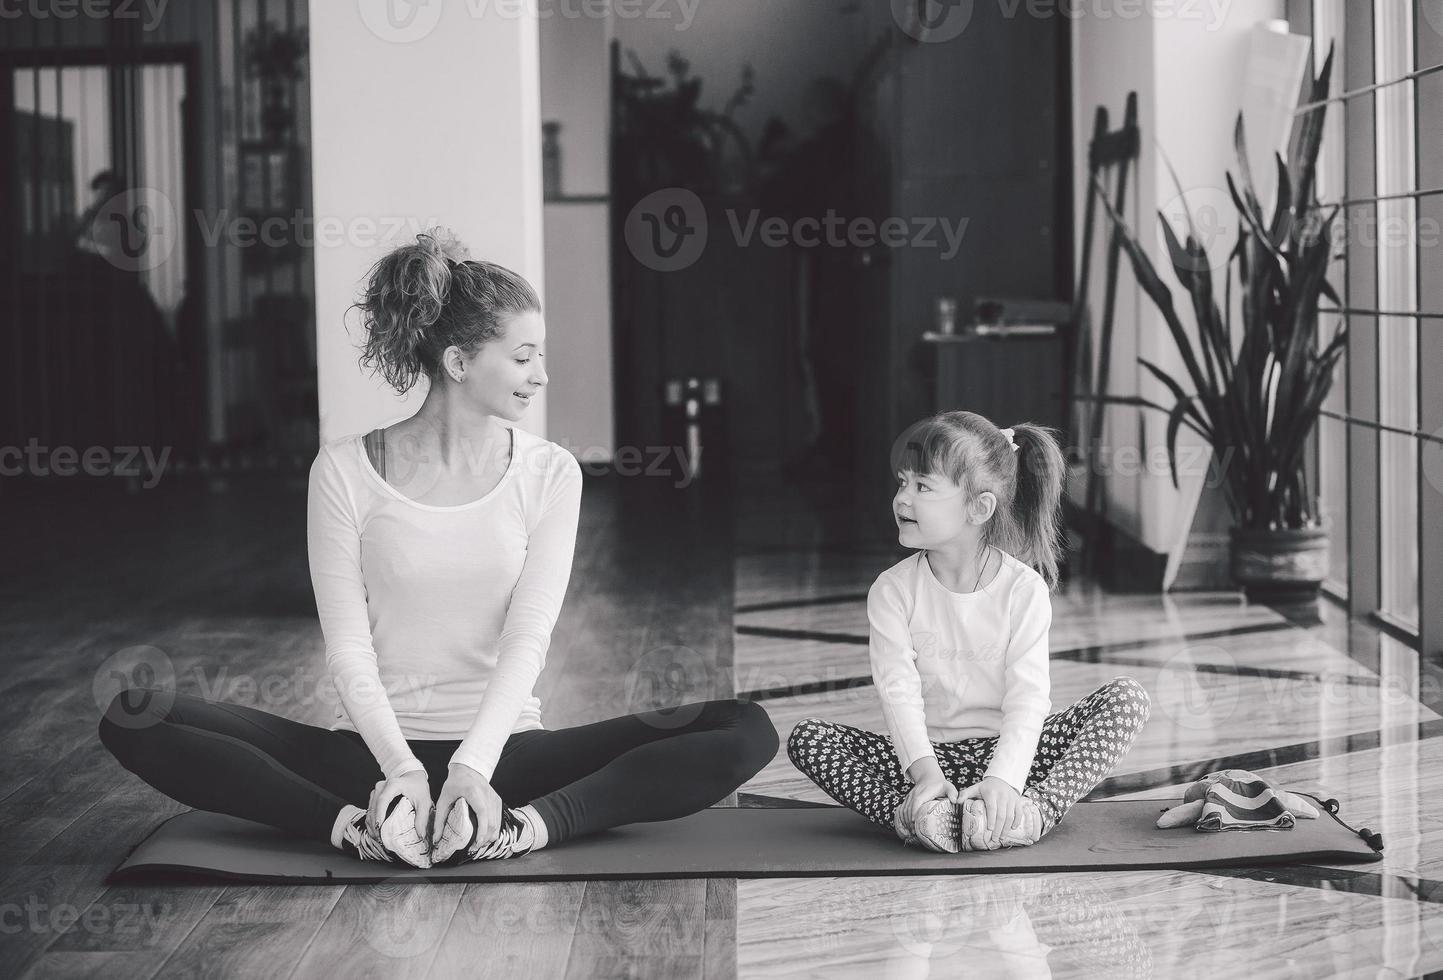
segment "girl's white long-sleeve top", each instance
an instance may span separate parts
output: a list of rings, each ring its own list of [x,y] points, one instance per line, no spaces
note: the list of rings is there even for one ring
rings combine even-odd
[[[513,427],[511,461],[497,485],[481,499],[457,506],[431,506],[412,501],[385,482],[370,461],[360,434],[323,445],[309,472],[308,558],[329,671],[341,700],[333,728],[358,731],[388,777],[421,768],[406,739],[461,740],[452,758],[491,779],[504,742],[512,732],[542,728],[540,701],[531,693],[544,662],[571,573],[583,480],[577,460],[562,447]]]
[[[1021,792],[1033,761],[1043,722],[1050,709],[1048,634],[1051,622],[1049,590],[1038,572],[1003,551],[999,573],[986,587],[970,594],[953,593],[937,580],[921,550],[881,573],[868,592],[871,668],[893,744],[904,770],[921,757],[936,756],[931,741],[948,742],[971,737],[998,735],[996,748],[984,775],[997,776]]]

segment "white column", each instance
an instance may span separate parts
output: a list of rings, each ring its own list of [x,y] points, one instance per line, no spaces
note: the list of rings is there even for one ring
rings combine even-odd
[[[372,262],[431,223],[447,225],[479,257],[507,266],[544,291],[540,161],[539,67],[536,17],[522,15],[520,4],[411,3],[406,0],[310,1],[313,179],[317,234],[315,261],[320,432],[322,442],[369,429],[381,421],[415,411],[424,395],[424,382],[403,398],[356,363],[362,336],[356,312],[347,313]],[[546,402],[542,395],[520,423],[526,430],[546,435]]]
[[[607,5],[548,5],[550,15],[540,22],[540,57],[544,78],[541,88],[542,119],[560,124],[561,198],[545,203],[545,263],[552,272],[544,299],[547,325],[551,439],[586,461],[609,461],[614,452],[610,237],[609,163],[612,24]]]

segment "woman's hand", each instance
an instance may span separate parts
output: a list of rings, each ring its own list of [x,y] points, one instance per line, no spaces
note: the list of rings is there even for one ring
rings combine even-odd
[[[415,824],[420,840],[428,839],[432,808],[428,778],[425,770],[412,770],[376,783],[369,802],[367,825],[375,838],[379,840],[380,826],[393,801],[399,797],[404,797],[410,801],[415,810]]]
[[[1019,813],[1020,792],[998,777],[987,776],[978,783],[968,787],[960,794],[959,801],[979,797],[984,803],[986,822],[986,835],[992,847],[1000,846],[1001,837],[1016,824]]]
[[[465,800],[470,807],[477,825],[476,842],[467,856],[471,856],[494,841],[500,832],[500,822],[503,804],[501,799],[481,773],[464,764],[452,762],[448,768],[448,777],[439,795],[431,842],[433,848],[439,843],[452,807],[457,800]]]
[[[901,823],[908,834],[914,833],[914,825],[924,806],[934,800],[947,799],[956,803],[960,799],[957,787],[947,780],[935,758],[931,756],[917,760],[909,770],[909,774],[916,783],[903,801]]]

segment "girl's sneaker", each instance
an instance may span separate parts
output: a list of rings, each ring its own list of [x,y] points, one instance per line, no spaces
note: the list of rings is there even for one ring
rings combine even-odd
[[[1028,846],[1037,842],[1050,829],[1046,824],[1038,804],[1027,795],[1023,795],[1019,802],[1017,827],[1003,835],[1002,847]]]
[[[909,835],[902,825],[901,814],[905,801],[894,810],[894,829],[906,845],[918,845],[935,852],[956,853],[960,850],[958,806],[944,799],[930,801],[924,805],[920,814],[913,824],[913,832]]]
[[[415,824],[415,809],[410,800],[404,797],[397,797],[391,804],[387,814],[380,827],[380,843],[393,855],[418,868],[431,868],[432,862],[428,843],[417,830]]]
[[[1019,799],[1017,827],[1004,831],[999,842],[993,845],[987,837],[985,803],[976,797],[963,801],[959,838],[962,850],[991,850],[1000,847],[1030,846],[1040,840],[1046,831],[1039,807],[1034,800],[1024,795]]]
[[[1002,847],[1028,846],[1037,842],[1046,831],[1039,808],[1031,798],[1024,796],[1019,800],[1019,819],[1017,828],[1006,831],[996,845],[987,837],[985,803],[974,796],[957,805],[945,800],[930,801],[914,823],[914,835],[907,843],[918,843],[935,852],[956,853],[963,851],[990,850]]]

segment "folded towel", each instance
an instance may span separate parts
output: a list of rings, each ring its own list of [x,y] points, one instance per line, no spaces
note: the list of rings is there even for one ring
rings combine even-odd
[[[1203,798],[1202,813],[1196,824],[1197,830],[1207,832],[1262,829],[1267,830],[1292,829],[1296,820],[1268,783],[1261,779],[1237,779],[1224,777],[1211,783]]]
[[[1272,830],[1291,829],[1296,819],[1316,819],[1319,812],[1304,796],[1275,787],[1264,778],[1243,769],[1228,769],[1209,773],[1189,786],[1184,794],[1183,802],[1163,812],[1156,822],[1161,830],[1189,825],[1206,832],[1255,829]]]

